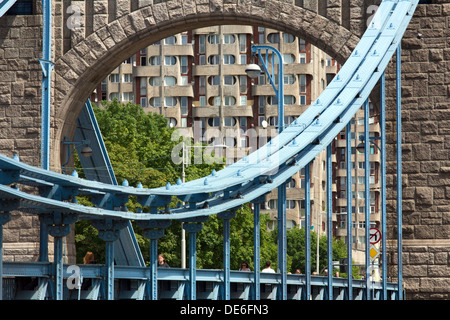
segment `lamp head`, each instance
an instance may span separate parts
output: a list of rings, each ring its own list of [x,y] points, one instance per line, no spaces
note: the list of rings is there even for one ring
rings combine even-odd
[[[81,155],[83,155],[85,157],[91,157],[93,153],[93,151],[91,147],[87,146],[85,146],[81,151]]]
[[[249,64],[245,70],[245,71],[247,74],[251,79],[255,79],[257,77],[261,74],[261,68],[256,64]]]

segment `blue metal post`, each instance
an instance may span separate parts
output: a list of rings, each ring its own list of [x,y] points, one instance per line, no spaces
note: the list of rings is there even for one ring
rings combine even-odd
[[[327,258],[328,280],[328,299],[333,301],[333,271],[332,258],[333,260],[332,251],[332,161],[331,157],[332,153],[332,147],[331,142],[327,147],[327,208]]]
[[[55,273],[55,288],[56,292],[55,297],[56,300],[63,300],[63,237],[59,236],[58,236],[54,238],[54,251]]]
[[[281,53],[275,47],[260,45],[254,45],[252,48],[252,52],[258,52],[259,58],[274,90],[277,97],[278,107],[278,132],[281,133],[284,127],[284,78],[283,61]],[[278,187],[278,265],[281,275],[281,289],[280,300],[287,300],[287,280],[286,233],[286,184],[284,183]],[[270,73],[267,65],[268,63],[268,52],[269,50],[273,52],[272,59],[272,69]],[[278,58],[278,87],[276,84],[275,79],[275,54]],[[266,50],[265,60],[262,58],[261,53],[262,48]]]
[[[218,214],[218,218],[223,219],[223,257],[224,279],[224,300],[230,300],[231,296],[230,295],[230,221],[235,215],[236,211],[232,211],[222,212]]]
[[[399,300],[403,300],[403,296],[402,261],[402,158],[402,143],[401,120],[401,43],[400,41],[396,53],[396,100],[397,104],[396,109],[397,115],[397,119],[396,123],[397,127],[397,227],[398,263],[398,296]]]
[[[150,300],[158,300],[158,277],[157,273],[158,261],[158,239],[164,236],[164,230],[171,225],[171,220],[149,220],[147,221],[138,221],[137,224],[139,227],[143,228],[143,234],[146,238],[150,239],[150,248],[149,253],[150,257],[149,270],[149,278],[147,281],[147,285],[146,289],[147,295]]]
[[[310,301],[311,293],[311,248],[310,231],[311,227],[310,210],[311,209],[310,202],[310,162],[305,167],[305,270],[306,288],[306,292],[305,299]]]
[[[54,64],[51,61],[51,45],[52,39],[51,35],[52,31],[52,4],[51,0],[42,0],[43,12],[43,44],[42,42],[43,57],[40,61],[43,73],[42,82],[42,89],[41,124],[41,168],[48,170],[49,168],[50,138],[50,112],[51,90],[51,72]],[[48,229],[46,224],[40,221],[40,240],[39,261],[44,262],[48,262]]]
[[[10,213],[1,213],[0,216],[0,300],[4,299],[3,298],[3,285],[2,287],[3,281],[3,225],[10,220]]]
[[[51,44],[52,40],[51,36],[52,28],[52,0],[42,0],[43,10],[43,59],[40,60],[43,72],[42,85],[42,103],[41,126],[41,162],[42,168],[49,170],[50,137],[50,107],[51,85],[51,72],[53,65],[51,61]]]
[[[380,144],[381,160],[381,216],[382,252],[382,281],[383,299],[386,300],[387,298],[387,267],[386,232],[386,157],[385,134],[386,130],[385,119],[385,73],[383,72],[381,79],[381,84],[380,89],[381,93],[380,102],[380,120],[381,138]]]
[[[280,300],[287,300],[287,245],[286,222],[286,184],[284,183],[278,187],[278,217],[279,221],[278,228],[278,243],[279,257],[278,264],[281,276],[281,285]]]
[[[347,203],[347,264],[348,286],[348,299],[353,301],[352,284],[352,189],[351,172],[352,168],[351,153],[351,122],[349,122],[346,127],[346,163],[347,177],[346,181]]]
[[[202,229],[203,225],[202,223],[183,223],[183,227],[189,234],[189,300],[196,300],[196,233]]]
[[[364,105],[364,148],[365,170],[365,264],[366,286],[366,299],[369,300],[370,294],[369,282],[370,282],[369,270],[370,258],[369,254],[370,244],[369,240],[370,224],[370,210],[369,173],[370,173],[369,154],[369,100],[367,99]]]
[[[189,294],[189,299],[192,300],[196,300],[196,234],[195,232],[191,232],[190,234],[189,232],[189,277],[190,281]]]
[[[150,265],[149,263],[150,271],[150,299],[153,300],[157,300],[158,298],[158,285],[157,274],[158,252],[158,240],[156,239],[150,239]]]
[[[113,241],[106,241],[105,244],[105,259],[106,281],[106,296],[107,300],[114,300],[114,246]]]
[[[224,237],[223,242],[224,242],[223,253],[224,258],[223,256],[224,262],[223,260],[224,268],[224,300],[230,300],[230,220],[228,219],[224,219],[223,224],[223,233]]]
[[[260,300],[260,202],[255,202],[254,205],[254,300]]]

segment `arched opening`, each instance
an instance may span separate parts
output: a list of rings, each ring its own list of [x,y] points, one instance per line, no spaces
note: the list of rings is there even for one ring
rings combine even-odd
[[[64,156],[59,143],[64,136],[72,137],[76,127],[76,120],[86,100],[95,87],[121,63],[134,53],[156,42],[187,30],[216,25],[218,20],[223,25],[250,25],[271,28],[283,31],[291,35],[300,37],[335,58],[338,62],[343,63],[356,45],[359,39],[358,35],[352,33],[337,23],[317,14],[294,5],[285,4],[282,12],[289,12],[293,19],[288,19],[283,15],[270,15],[265,12],[274,8],[268,8],[264,11],[257,11],[233,12],[229,14],[221,7],[207,14],[189,13],[173,17],[166,15],[156,16],[156,9],[161,6],[154,4],[155,15],[149,10],[138,10],[110,23],[88,36],[56,61],[55,70],[54,113],[55,133],[53,137],[53,151],[51,161],[58,166],[60,162],[60,158]],[[321,38],[320,34],[327,33],[331,30],[336,35],[331,42]]]

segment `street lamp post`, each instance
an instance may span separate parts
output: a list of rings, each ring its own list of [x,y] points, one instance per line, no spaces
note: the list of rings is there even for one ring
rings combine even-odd
[[[283,62],[281,54],[278,50],[270,46],[260,45],[252,45],[251,49],[253,54],[257,54],[262,65],[276,94],[278,105],[278,132],[281,133],[284,127],[284,81]],[[278,264],[281,275],[281,292],[280,297],[283,301],[287,299],[287,269],[286,271],[287,261],[286,254],[287,248],[286,241],[286,184],[284,183],[278,187]],[[248,76],[252,78],[256,78],[262,72],[258,65],[254,64],[250,64],[246,69]],[[269,70],[269,51],[272,51],[271,64],[271,73]],[[276,73],[275,66],[275,54],[278,58],[278,73]],[[263,59],[261,51],[265,49],[265,56]],[[277,79],[276,76],[278,76],[278,86],[275,80]]]

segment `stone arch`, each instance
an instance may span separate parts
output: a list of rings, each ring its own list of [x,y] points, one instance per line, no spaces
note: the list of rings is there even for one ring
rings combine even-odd
[[[220,24],[255,25],[281,30],[303,38],[342,63],[346,60],[360,39],[360,35],[350,31],[336,22],[314,12],[292,4],[279,1],[239,1],[239,4],[227,5],[220,2],[206,2],[197,0],[179,2],[171,1],[150,5],[125,15],[98,29],[76,45],[56,61],[54,70],[55,76],[54,99],[54,126],[52,163],[59,164],[60,158],[59,142],[63,136],[72,137],[76,126],[76,120],[88,96],[99,82],[124,60],[140,49],[168,36],[187,30]],[[177,5],[168,5],[172,2]]]

